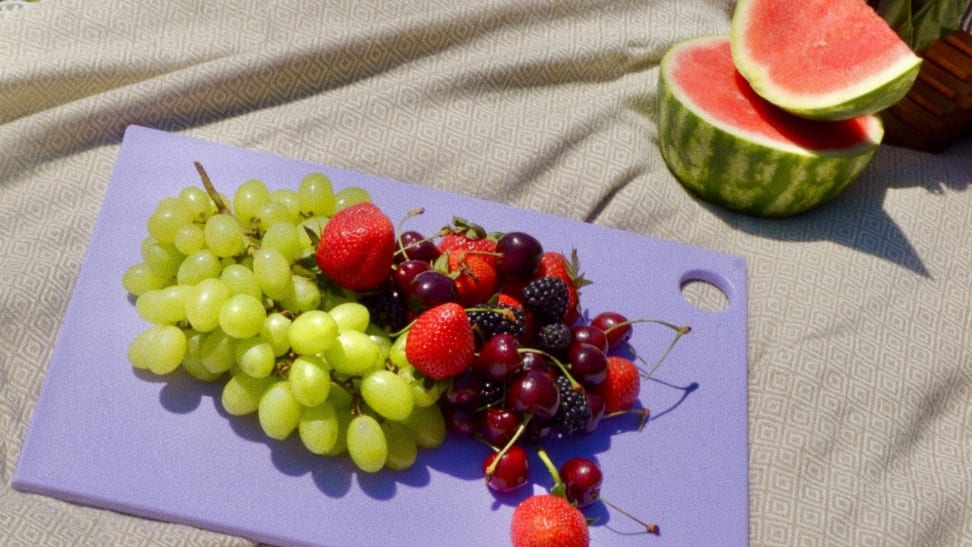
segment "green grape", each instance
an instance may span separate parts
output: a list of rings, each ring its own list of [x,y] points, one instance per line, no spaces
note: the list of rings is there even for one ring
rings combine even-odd
[[[260,206],[257,212],[257,226],[261,234],[264,233],[274,224],[279,222],[290,223],[296,223],[297,219],[291,215],[291,211],[287,206],[281,203],[270,201]]]
[[[162,289],[148,291],[137,297],[135,307],[140,316],[147,321],[158,324],[174,324],[186,319],[185,304],[189,290],[189,286],[179,285],[171,285]]]
[[[335,195],[336,205],[336,210],[341,210],[355,204],[372,201],[370,194],[364,188],[356,186],[351,186],[340,189]]]
[[[276,203],[282,205],[287,209],[289,218],[292,218],[292,223],[296,223],[300,220],[301,216],[300,212],[299,199],[296,191],[286,188],[274,190],[270,194],[270,199],[272,203]]]
[[[243,229],[237,219],[227,213],[220,213],[211,216],[206,222],[204,229],[205,245],[218,257],[226,257],[237,256],[243,253],[245,245],[245,239]]]
[[[390,470],[400,471],[410,468],[417,459],[418,447],[413,433],[408,427],[401,423],[393,421],[385,421],[380,424],[388,446],[388,453],[386,465]]]
[[[289,298],[285,299],[280,302],[284,308],[293,313],[302,313],[308,311],[314,310],[320,307],[322,297],[320,289],[314,281],[304,276],[296,275],[293,278],[294,288],[293,293]]]
[[[166,280],[155,272],[148,264],[141,262],[133,265],[126,269],[122,277],[122,285],[128,293],[136,297],[150,290],[159,290],[166,286]]]
[[[172,243],[179,228],[191,222],[190,213],[178,199],[172,198],[166,198],[159,203],[156,209],[149,217],[147,221],[147,230],[149,235],[161,243]]]
[[[218,277],[221,273],[222,265],[219,258],[210,250],[204,248],[186,257],[178,269],[176,278],[178,283],[185,285],[194,285],[205,279]]]
[[[217,278],[207,278],[190,288],[185,300],[185,310],[186,318],[194,329],[204,332],[212,331],[219,326],[219,315],[222,307],[230,297],[230,290],[223,281]]]
[[[389,358],[392,344],[392,340],[387,331],[375,324],[369,323],[368,327],[364,331],[369,337],[379,348],[381,354],[380,359],[381,362],[386,362]]]
[[[405,351],[405,347],[408,334],[407,330],[396,338],[390,347],[388,357],[389,361],[399,369],[406,368],[412,368],[411,364],[408,360]]]
[[[313,310],[301,314],[292,321],[288,333],[288,340],[293,351],[302,355],[314,355],[325,351],[336,344],[338,337],[337,325],[329,313],[321,310]]]
[[[217,211],[215,204],[208,194],[201,188],[194,186],[187,186],[182,189],[178,195],[178,199],[189,214],[192,222],[203,222]]]
[[[321,309],[329,310],[334,307],[343,303],[356,301],[352,297],[346,294],[342,291],[330,291],[326,291],[322,293],[322,298]]]
[[[324,357],[333,370],[339,374],[350,376],[359,376],[382,366],[380,348],[365,333],[357,331],[346,331],[337,335],[337,342],[325,350]]]
[[[378,421],[365,413],[352,418],[349,424],[347,434],[347,451],[355,465],[361,470],[372,474],[382,469],[387,461],[388,453],[388,445],[383,431]]]
[[[264,183],[258,179],[250,179],[241,184],[237,189],[233,198],[233,211],[235,215],[243,225],[250,226],[258,214],[259,208],[270,200],[270,196],[269,191]]]
[[[174,245],[161,243],[157,241],[153,240],[142,248],[142,260],[160,277],[164,279],[174,279],[185,256],[176,249]]]
[[[299,236],[298,227],[291,222],[285,221],[273,223],[265,232],[261,241],[261,247],[266,248],[272,248],[278,250],[287,260],[291,264],[302,255],[303,249]]]
[[[297,427],[302,410],[302,407],[293,394],[287,381],[280,380],[273,383],[267,388],[260,398],[257,411],[259,422],[265,434],[273,439],[282,440],[289,436]]]
[[[329,392],[328,401],[334,405],[336,409],[341,410],[349,411],[354,402],[354,396],[341,384],[336,382],[332,382]]]
[[[289,329],[292,322],[290,318],[279,312],[275,312],[268,315],[260,332],[260,339],[272,346],[274,355],[278,357],[284,355],[290,350],[289,333]]]
[[[335,405],[338,431],[337,438],[333,446],[322,454],[328,456],[336,456],[347,452],[347,436],[351,420],[355,417],[348,407],[340,407]]]
[[[271,377],[265,378],[254,378],[242,373],[232,375],[223,387],[221,394],[221,404],[229,415],[240,416],[250,414],[257,411],[262,395],[275,380]]]
[[[189,223],[182,226],[176,231],[173,242],[174,245],[179,252],[185,255],[189,255],[201,249],[205,246],[205,237],[203,228],[199,224]]]
[[[364,401],[376,412],[381,416],[390,420],[404,420],[412,413],[414,406],[414,400],[411,389],[408,383],[395,373],[385,369],[379,369],[370,372],[363,377],[360,384],[360,393]]]
[[[336,203],[332,182],[324,173],[310,173],[301,180],[297,192],[298,202],[301,214],[307,217],[313,217],[317,216],[330,217],[335,213]]]
[[[227,335],[220,329],[216,329],[205,334],[203,339],[199,357],[201,365],[209,372],[215,374],[221,374],[230,370],[235,363],[235,340]]]
[[[260,248],[253,253],[253,271],[255,278],[263,293],[268,297],[274,300],[280,301],[288,299],[293,295],[294,289],[293,275],[290,268],[290,264],[287,260],[278,250],[270,248]]]
[[[203,344],[206,338],[205,333],[195,330],[186,331],[187,343],[186,354],[182,362],[182,367],[193,377],[201,381],[208,382],[214,382],[218,380],[222,377],[222,373],[214,373],[207,370],[203,364],[202,351]]]
[[[327,364],[320,358],[308,355],[303,355],[296,358],[291,365],[287,378],[290,384],[293,394],[301,404],[307,407],[313,407],[324,403],[328,398],[331,385],[331,380]]]
[[[445,440],[447,431],[444,417],[438,404],[424,407],[416,407],[410,416],[400,422],[409,428],[413,434],[417,445],[421,448],[435,448],[441,445]]]
[[[164,375],[170,373],[179,367],[185,356],[187,348],[187,339],[183,330],[173,325],[153,325],[144,331],[133,340],[129,347],[128,354],[129,359],[136,368],[146,369],[158,375]]]
[[[317,406],[304,408],[298,423],[298,433],[303,445],[311,452],[317,454],[326,454],[334,449],[337,443],[341,429],[338,417],[338,413],[332,403],[326,402]]]
[[[333,317],[338,326],[339,332],[352,331],[357,331],[364,332],[367,328],[370,322],[370,313],[367,307],[357,302],[344,302],[328,309],[328,313]]]
[[[433,405],[437,402],[447,387],[447,383],[442,381],[431,381],[423,377],[417,373],[412,365],[399,366],[397,373],[402,380],[408,384],[416,407],[425,407]]]
[[[241,294],[247,294],[257,299],[261,299],[263,295],[262,291],[251,269],[241,264],[230,264],[224,268],[219,278],[225,283],[232,295]]]
[[[270,344],[263,341],[258,337],[254,337],[238,341],[235,345],[235,361],[238,366],[240,371],[254,378],[264,378],[270,375],[276,364],[276,357]]]
[[[258,335],[266,318],[266,311],[259,300],[247,294],[237,294],[229,298],[220,309],[219,318],[219,325],[226,334],[234,338],[241,339],[249,338]]]
[[[329,219],[321,216],[316,216],[305,219],[298,227],[298,233],[300,240],[301,247],[304,249],[311,249],[315,248],[315,241],[318,241],[321,234]],[[313,241],[307,231],[314,233],[316,237]]]

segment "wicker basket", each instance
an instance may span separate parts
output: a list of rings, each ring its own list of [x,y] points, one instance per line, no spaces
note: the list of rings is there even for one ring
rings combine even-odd
[[[924,60],[916,81],[904,99],[881,113],[886,132],[884,143],[932,152],[940,152],[956,141],[972,134],[972,35],[961,29],[941,39],[918,53]]]

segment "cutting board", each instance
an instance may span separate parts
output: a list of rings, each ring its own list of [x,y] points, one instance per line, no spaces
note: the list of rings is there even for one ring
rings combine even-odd
[[[560,463],[573,454],[595,458],[605,470],[603,497],[662,528],[660,537],[646,536],[635,523],[601,505],[590,508],[592,545],[743,545],[748,542],[747,427],[747,281],[745,260],[729,255],[382,178],[134,126],[126,132],[87,255],[83,264],[13,477],[15,489],[157,520],[186,524],[274,545],[504,545],[514,505],[527,494],[547,490],[551,481],[537,459],[532,460],[535,485],[514,496],[495,496],[483,485],[480,464],[487,448],[475,441],[451,436],[442,448],[423,451],[410,471],[369,474],[356,471],[347,459],[313,456],[295,438],[276,442],[264,437],[254,416],[232,418],[221,409],[218,386],[197,381],[180,372],[159,378],[135,370],[126,359],[127,344],[145,327],[120,283],[123,271],[138,260],[147,218],[160,200],[199,180],[192,161],[201,161],[220,191],[227,195],[248,178],[261,178],[271,188],[296,188],[302,176],[317,170],[330,176],[336,188],[355,185],[366,188],[393,220],[423,206],[426,213],[409,221],[407,227],[431,232],[461,215],[495,231],[525,230],[537,235],[547,249],[579,252],[583,271],[594,283],[583,290],[582,303],[592,313],[613,309],[633,318],[653,317],[692,327],[651,380],[642,383],[641,402],[651,410],[651,419],[640,433],[634,415],[611,418],[592,436],[546,445],[551,457]],[[653,363],[672,339],[670,329],[639,323],[632,339],[637,352]],[[699,309],[681,289],[695,280],[714,286],[725,295],[726,305],[720,310]]]

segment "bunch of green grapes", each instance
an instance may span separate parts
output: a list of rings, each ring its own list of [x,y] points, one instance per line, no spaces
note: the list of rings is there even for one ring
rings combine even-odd
[[[269,190],[263,181],[253,178],[240,185],[230,200],[216,192],[200,165],[204,188],[187,186],[177,196],[163,199],[147,220],[147,235],[141,247],[142,261],[126,269],[121,283],[134,298],[136,311],[150,325],[129,344],[128,357],[134,366],[162,376],[181,368],[200,381],[224,382],[220,403],[233,416],[255,415],[268,438],[282,440],[296,433],[309,451],[323,455],[348,454],[356,466],[366,472],[407,469],[415,461],[419,448],[435,448],[445,440],[445,422],[436,403],[445,386],[429,382],[417,375],[404,356],[404,335],[395,338],[372,322],[369,311],[354,295],[329,284],[314,267],[317,238],[330,216],[344,207],[371,199],[366,190],[355,186],[335,192],[327,176],[313,172],[302,179],[297,190]]]

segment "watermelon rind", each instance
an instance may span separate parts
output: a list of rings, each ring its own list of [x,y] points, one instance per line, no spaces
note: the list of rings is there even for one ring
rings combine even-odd
[[[798,92],[785,89],[772,79],[767,65],[760,62],[745,43],[745,36],[750,25],[749,10],[752,4],[766,0],[738,0],[733,15],[730,32],[733,59],[738,69],[757,93],[775,105],[796,115],[810,119],[827,120],[844,120],[866,114],[876,113],[893,105],[903,99],[917,78],[923,60],[905,47],[903,53],[892,64],[868,77],[849,81],[845,87],[830,92],[822,93],[818,91]],[[802,62],[795,58],[794,63]]]
[[[867,128],[867,138],[850,147],[824,150],[811,150],[792,142],[782,142],[728,124],[706,113],[675,84],[672,71],[680,53],[688,48],[710,46],[719,41],[728,42],[728,36],[705,36],[676,43],[668,50],[661,61],[657,99],[657,124],[660,150],[668,167],[682,185],[703,200],[739,212],[758,217],[787,217],[808,211],[836,198],[869,164],[883,137],[883,127],[878,116],[868,115],[863,118]],[[719,86],[718,74],[705,85]],[[824,124],[841,122],[818,122]]]

